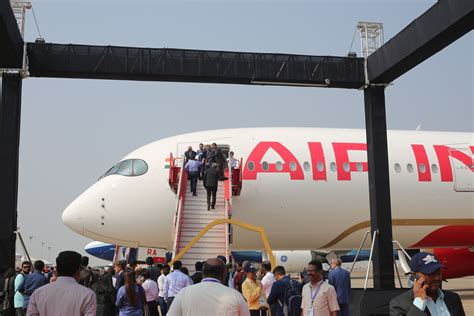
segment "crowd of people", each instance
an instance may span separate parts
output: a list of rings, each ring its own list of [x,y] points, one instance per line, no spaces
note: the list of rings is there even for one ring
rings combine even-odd
[[[351,286],[349,272],[343,269],[339,258],[332,259],[329,273],[323,270],[321,261],[311,261],[303,272],[299,274],[299,280],[290,279],[283,266],[272,267],[270,262],[265,261],[257,268],[247,261],[226,264],[226,258],[222,256],[195,263],[195,272],[191,275],[180,261],[173,261],[171,270],[168,264],[155,264],[152,257],[147,257],[145,266],[139,266],[134,262],[120,261],[110,268],[91,269],[88,265],[88,259],[73,251],[63,251],[57,256],[55,268],[47,274],[43,273],[44,263],[39,260],[34,262],[32,273],[30,261],[23,262],[19,271],[10,270],[5,273],[4,289],[1,293],[0,315],[39,315],[43,316],[70,315],[121,315],[141,316],[210,315],[267,315],[286,316],[290,315],[317,316],[349,315],[349,302]],[[462,303],[457,293],[441,289],[443,265],[432,254],[421,252],[413,256],[410,266],[414,280],[413,288],[392,300],[390,306],[390,315],[464,315]]]
[[[218,189],[218,182],[227,179],[224,175],[224,171],[227,166],[233,169],[239,168],[239,161],[234,158],[234,154],[231,150],[229,153],[229,158],[227,159],[221,149],[214,142],[210,145],[205,145],[201,143],[197,151],[193,150],[192,146],[188,146],[188,148],[184,155],[185,159],[185,168],[189,179],[191,183],[191,191],[193,196],[197,196],[197,186],[198,180],[202,180],[207,192],[207,210],[215,209],[217,189]]]

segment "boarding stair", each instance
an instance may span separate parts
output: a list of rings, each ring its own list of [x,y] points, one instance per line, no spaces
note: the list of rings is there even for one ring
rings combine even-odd
[[[170,154],[170,173],[169,182],[170,186],[175,192],[177,196],[176,210],[173,233],[173,259],[185,248],[192,239],[201,234],[203,236],[187,251],[179,259],[191,274],[195,269],[194,265],[196,261],[202,261],[222,255],[228,258],[230,252],[231,228],[229,224],[220,224],[212,228],[204,234],[201,233],[204,227],[213,221],[219,219],[226,219],[231,218],[231,211],[232,195],[236,195],[240,194],[242,185],[240,180],[241,176],[240,169],[226,170],[225,174],[230,180],[219,181],[215,209],[207,210],[207,194],[205,189],[201,180],[198,181],[197,188],[197,196],[193,196],[191,190],[191,184],[184,169],[184,162],[182,158],[174,159]]]
[[[216,219],[227,218],[224,195],[224,182],[219,183],[216,201],[215,209],[207,210],[206,190],[202,185],[202,181],[198,182],[197,196],[193,196],[190,190],[190,181],[187,180],[185,205],[181,216],[180,231],[176,248],[178,254],[207,224]],[[209,258],[214,258],[220,255],[226,256],[227,252],[226,231],[226,224],[222,224],[213,228],[208,232],[189,250],[184,255],[180,260],[190,271],[194,269],[194,265],[196,261],[203,261]]]

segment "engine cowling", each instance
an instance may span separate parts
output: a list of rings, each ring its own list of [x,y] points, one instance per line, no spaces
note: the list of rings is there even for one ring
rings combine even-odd
[[[436,248],[432,250],[436,256],[441,263],[447,267],[443,271],[443,278],[448,279],[457,278],[474,275],[474,252],[467,248]]]

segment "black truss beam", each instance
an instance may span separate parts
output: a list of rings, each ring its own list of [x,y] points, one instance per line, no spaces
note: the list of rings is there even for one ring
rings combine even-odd
[[[10,4],[10,0],[0,0],[0,68],[13,68],[18,69],[22,67],[23,49],[24,42],[22,38],[14,15]]]
[[[0,270],[1,276],[9,268],[15,267],[15,247],[17,224],[17,205],[18,183],[19,152],[20,132],[21,100],[22,79],[19,73],[5,74],[0,79],[0,149],[0,164],[4,167],[0,181],[0,200],[2,204],[0,210]]]
[[[325,86],[335,88],[359,88],[364,85],[363,59],[359,58],[258,53],[195,50],[162,48],[163,49],[81,45],[76,44],[28,43],[27,47],[30,77],[76,78],[155,81],[243,84],[259,84]]]
[[[474,0],[440,0],[419,17],[412,22],[389,41],[368,57],[368,78],[371,83],[389,83],[413,68],[452,43],[473,29],[474,25]]]

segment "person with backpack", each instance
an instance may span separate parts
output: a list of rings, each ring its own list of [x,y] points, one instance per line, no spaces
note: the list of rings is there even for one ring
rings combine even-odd
[[[19,288],[23,283],[27,275],[30,273],[31,269],[31,263],[28,261],[23,261],[21,267],[21,272],[16,276],[14,286],[14,292],[15,290],[14,299],[14,307],[16,312],[16,316],[25,316],[26,314],[26,309],[24,309],[24,302],[22,293],[19,292]]]
[[[80,277],[78,283],[88,288],[91,288],[98,278],[89,266],[89,258],[86,256],[82,256],[81,259],[81,270]]]
[[[27,310],[30,298],[35,291],[39,288],[47,284],[48,284],[47,278],[43,275],[42,270],[43,272],[45,264],[42,260],[38,260],[33,263],[34,272],[26,276],[24,281],[17,291],[21,292],[23,295],[23,302],[24,300],[23,309]]]
[[[1,291],[0,298],[1,305],[0,306],[0,315],[5,316],[11,316],[15,315],[14,302],[14,289],[15,271],[12,267],[4,273],[4,283]]]
[[[278,266],[273,269],[273,274],[276,280],[272,285],[270,293],[267,298],[267,302],[270,306],[272,311],[272,315],[277,316],[288,316],[288,306],[289,294],[290,278],[286,274],[285,270],[283,266]]]

